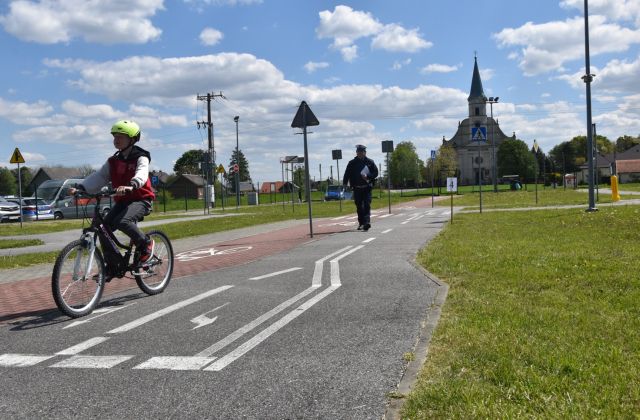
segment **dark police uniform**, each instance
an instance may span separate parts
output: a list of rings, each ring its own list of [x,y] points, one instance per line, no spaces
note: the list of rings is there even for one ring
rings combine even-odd
[[[362,158],[357,156],[349,162],[345,170],[343,180],[344,187],[349,183],[353,190],[354,199],[357,210],[359,226],[358,229],[368,230],[370,227],[370,215],[371,193],[374,181],[378,174],[378,170],[374,162],[362,154]],[[366,148],[362,145],[358,145],[356,151],[366,152]],[[362,177],[363,171],[368,171],[369,173],[366,180]]]

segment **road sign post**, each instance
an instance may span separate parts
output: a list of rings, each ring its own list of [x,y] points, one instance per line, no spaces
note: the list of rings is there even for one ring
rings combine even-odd
[[[390,180],[389,157],[389,153],[393,152],[393,140],[387,140],[382,142],[382,152],[387,154],[386,155],[387,176],[388,184],[388,211],[391,215],[391,196],[390,187],[391,185]]]
[[[458,191],[457,190],[457,178],[453,177],[448,177],[447,180],[447,190],[450,194],[451,208],[450,207],[451,217],[451,224],[453,221],[453,194]]]
[[[296,114],[291,124],[291,128],[302,128],[304,141],[304,159],[306,183],[305,181],[306,189],[305,194],[308,205],[309,222],[310,232],[310,237],[313,237],[312,214],[310,188],[309,163],[308,157],[307,136],[307,126],[315,126],[319,125],[319,121],[308,106],[306,102],[302,101]]]
[[[10,163],[17,164],[18,174],[19,200],[20,222],[20,227],[23,227],[22,222],[23,224],[22,200],[21,177],[20,163],[25,163],[24,158],[18,148],[16,147],[10,159]],[[36,201],[36,215],[38,214],[37,205]]]

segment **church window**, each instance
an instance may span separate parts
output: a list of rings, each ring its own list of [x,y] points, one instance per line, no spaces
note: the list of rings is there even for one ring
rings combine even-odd
[[[475,115],[478,116],[480,115],[480,111],[479,107],[476,107],[475,110]]]

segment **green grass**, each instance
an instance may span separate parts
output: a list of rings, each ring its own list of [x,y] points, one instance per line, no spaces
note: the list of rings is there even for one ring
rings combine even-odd
[[[588,192],[570,189],[565,190],[561,188],[552,189],[548,188],[542,189],[540,184],[537,194],[537,205],[536,202],[536,193],[534,188],[528,188],[528,190],[512,191],[508,191],[496,193],[492,191],[483,191],[482,196],[482,205],[483,209],[498,209],[502,208],[560,206],[561,205],[587,205],[588,201]],[[454,195],[454,206],[463,206],[466,210],[479,209],[480,194],[477,190],[475,193],[467,193]],[[611,195],[600,193],[596,206],[611,203]],[[438,205],[443,206],[450,205],[450,199],[439,201]],[[633,198],[633,196],[621,197],[624,198]]]
[[[637,418],[640,408],[640,282],[640,209],[634,206],[602,207],[598,212],[589,213],[581,209],[460,214],[418,257],[418,261],[427,269],[449,284],[450,289],[418,383],[405,404],[402,418]]]
[[[20,248],[25,247],[44,244],[44,242],[38,239],[24,239],[26,240],[18,239],[0,239],[0,249]]]

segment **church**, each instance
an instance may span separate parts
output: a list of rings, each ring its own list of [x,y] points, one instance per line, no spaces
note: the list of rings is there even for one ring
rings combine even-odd
[[[470,93],[468,99],[468,117],[458,124],[458,129],[454,136],[447,141],[443,136],[443,146],[450,146],[456,151],[458,165],[460,185],[475,185],[479,183],[478,176],[484,185],[492,185],[497,178],[497,151],[502,142],[508,139],[515,139],[515,132],[512,138],[505,135],[494,118],[487,114],[487,103],[491,106],[498,101],[498,97],[487,98],[484,93],[477,61],[477,56],[475,59]]]

